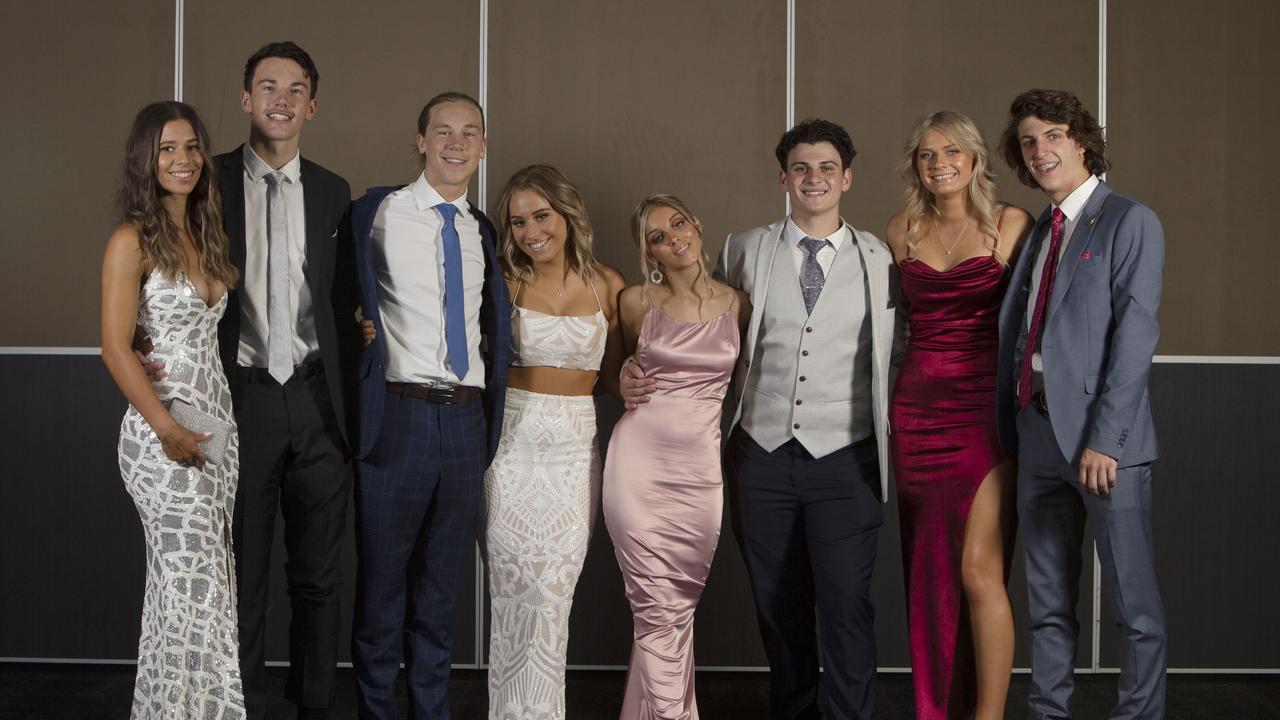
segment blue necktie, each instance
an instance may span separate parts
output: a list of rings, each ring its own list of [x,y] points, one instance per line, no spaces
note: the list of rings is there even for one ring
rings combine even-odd
[[[449,203],[442,203],[433,207],[441,214],[444,222],[441,235],[444,258],[444,277],[445,338],[449,365],[460,381],[467,375],[469,363],[466,332],[464,290],[460,241],[455,225],[455,217],[458,211],[457,207]]]

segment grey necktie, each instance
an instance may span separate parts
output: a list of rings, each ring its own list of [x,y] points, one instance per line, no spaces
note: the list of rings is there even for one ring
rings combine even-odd
[[[282,386],[293,375],[292,342],[294,333],[290,291],[290,268],[287,211],[283,184],[291,181],[282,171],[267,173],[264,178],[268,185],[267,201],[268,229],[268,371]]]
[[[822,269],[817,259],[817,253],[829,243],[826,239],[821,240],[810,237],[805,237],[799,242],[806,254],[802,267],[800,280],[806,311],[810,315],[824,286],[825,278]]]

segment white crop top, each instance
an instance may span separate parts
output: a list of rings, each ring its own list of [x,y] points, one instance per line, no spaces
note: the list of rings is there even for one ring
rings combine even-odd
[[[608,331],[608,323],[593,283],[590,283],[600,309],[593,315],[581,316],[565,316],[551,315],[518,306],[515,301],[523,284],[518,289],[512,301],[512,332],[510,365],[516,367],[550,367],[591,371],[599,371],[603,359]]]

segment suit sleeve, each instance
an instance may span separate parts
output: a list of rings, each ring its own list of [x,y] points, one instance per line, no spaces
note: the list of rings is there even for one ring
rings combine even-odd
[[[1099,379],[1099,397],[1087,442],[1089,448],[1112,457],[1119,457],[1123,451],[1124,442],[1135,422],[1147,389],[1154,351],[1159,337],[1158,312],[1161,296],[1164,259],[1164,239],[1162,227],[1154,212],[1142,205],[1133,205],[1119,221],[1112,249],[1111,283],[1112,287],[1111,311],[1114,324],[1104,376]]]
[[[356,312],[361,305],[360,286],[357,275],[357,257],[351,221],[351,206],[349,186],[343,181],[334,202],[340,203],[343,210],[336,229],[336,248],[332,302],[337,333],[345,367],[353,368],[362,346],[361,334],[355,318]]]

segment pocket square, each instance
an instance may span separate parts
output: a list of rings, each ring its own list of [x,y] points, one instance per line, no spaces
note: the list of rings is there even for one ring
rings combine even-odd
[[[1080,256],[1080,260],[1087,260],[1091,258],[1092,254],[1090,250],[1085,250]]]

